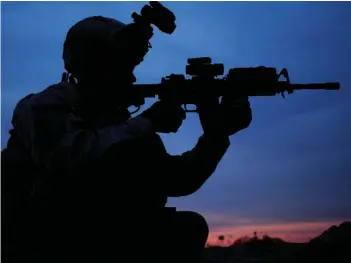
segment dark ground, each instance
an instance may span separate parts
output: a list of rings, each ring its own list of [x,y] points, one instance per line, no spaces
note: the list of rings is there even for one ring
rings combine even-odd
[[[248,239],[239,239],[230,246],[226,247],[213,246],[205,248],[205,254],[206,262],[217,263],[308,263],[317,262],[340,263],[346,263],[351,262],[351,222],[345,222],[337,226],[333,226],[318,236],[312,239],[307,243],[290,243],[279,239],[266,236],[259,238],[254,236]],[[148,260],[141,260],[140,255],[137,248],[134,257],[113,257],[99,258],[84,257],[72,258],[68,261],[66,257],[62,258],[58,257],[41,257],[34,260],[24,261],[20,258],[10,260],[2,260],[2,262],[14,263],[18,262],[23,263],[64,263],[69,262],[80,263],[82,262],[87,263],[113,263],[119,262],[142,263],[146,262],[163,263],[199,263],[187,258],[177,259],[170,260],[174,257],[158,260],[154,256],[152,261]]]
[[[210,258],[217,263],[227,263],[231,262],[244,263],[252,262],[259,263],[277,262],[282,263],[298,263],[317,262],[342,263],[351,262],[351,222],[345,222],[337,226],[332,226],[317,237],[312,239],[307,243],[289,243],[282,240],[273,238],[266,236],[262,238],[253,237],[243,242],[237,241],[232,246],[226,247],[209,247],[205,249],[206,257]]]

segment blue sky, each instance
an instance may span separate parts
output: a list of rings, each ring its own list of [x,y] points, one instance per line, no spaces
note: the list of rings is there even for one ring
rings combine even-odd
[[[351,218],[351,166],[350,162],[351,146],[351,105],[350,101],[351,69],[351,2],[166,2],[166,6],[176,14],[177,30],[170,36],[155,30],[155,35],[151,41],[153,47],[142,64],[135,72],[138,83],[157,83],[163,76],[173,73],[185,73],[186,59],[190,57],[211,56],[216,63],[224,63],[226,71],[233,67],[271,66],[279,68],[288,68],[292,82],[299,83],[340,81],[341,91],[300,91],[286,97],[251,98],[253,121],[250,127],[231,138],[231,146],[212,178],[208,180],[204,187],[192,196],[170,200],[169,205],[201,212],[208,218],[212,228],[223,227],[225,222],[247,222],[253,225],[265,223],[269,224],[305,222],[339,222]],[[74,23],[88,16],[101,15],[114,18],[126,23],[131,22],[131,12],[139,12],[147,2],[2,2],[1,24],[2,50],[1,70],[2,90],[1,140],[3,149],[7,141],[12,112],[19,99],[29,93],[40,91],[49,85],[59,81],[63,72],[62,47],[66,32]],[[162,136],[169,153],[178,154],[193,147],[202,132],[196,115],[190,114],[178,134]]]

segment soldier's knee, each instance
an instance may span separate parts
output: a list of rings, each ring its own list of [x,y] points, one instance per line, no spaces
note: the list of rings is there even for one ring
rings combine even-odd
[[[205,218],[201,215],[199,213],[193,212],[194,217],[197,225],[198,225],[200,230],[202,230],[200,231],[206,234],[206,236],[207,236],[209,232],[209,227]]]
[[[182,212],[184,216],[184,217],[188,218],[186,220],[190,226],[193,232],[195,232],[198,237],[200,237],[200,235],[203,239],[207,239],[209,231],[209,228],[207,222],[203,216],[198,213],[194,212],[186,211],[187,212]]]

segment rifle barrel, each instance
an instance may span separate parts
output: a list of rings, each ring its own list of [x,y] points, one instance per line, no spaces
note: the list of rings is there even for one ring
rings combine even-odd
[[[288,86],[294,90],[339,90],[340,88],[340,83],[338,82],[333,82],[329,83],[320,83],[302,84],[291,84]]]
[[[340,90],[340,83],[336,82],[332,82],[330,83],[321,83],[299,84],[287,84],[289,86],[284,88],[284,90]],[[160,84],[133,84],[136,94],[145,98],[153,98],[157,96],[159,92],[163,90],[163,84],[159,83]],[[249,96],[271,96],[277,94],[273,91],[267,92],[261,92],[256,91]],[[217,88],[226,89],[226,84],[227,85],[225,81],[219,81]],[[285,83],[279,83],[285,86]]]

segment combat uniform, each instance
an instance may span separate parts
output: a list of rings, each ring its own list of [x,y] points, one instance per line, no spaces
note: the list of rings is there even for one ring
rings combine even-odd
[[[30,227],[35,233],[29,234],[30,249],[32,253],[85,253],[106,254],[115,252],[122,243],[127,244],[139,238],[162,243],[162,238],[169,238],[169,246],[177,246],[180,241],[200,250],[206,240],[208,232],[205,220],[197,228],[195,221],[201,221],[202,217],[196,213],[190,214],[175,213],[171,215],[164,210],[168,197],[177,197],[191,194],[200,188],[211,175],[229,146],[229,138],[215,140],[202,136],[194,148],[180,155],[173,156],[168,154],[159,136],[153,130],[151,123],[141,115],[132,118],[124,111],[120,118],[116,115],[116,121],[104,120],[105,113],[98,114],[92,122],[81,113],[82,96],[77,86],[66,82],[62,82],[47,88],[41,92],[27,96],[18,103],[14,111],[12,122],[14,128],[12,132],[16,138],[16,142],[35,165],[44,171],[41,177],[35,180],[31,189]],[[185,218],[194,218],[194,225],[191,221],[187,227]],[[195,236],[201,239],[200,244],[196,245]],[[194,231],[194,239],[187,231]]]

